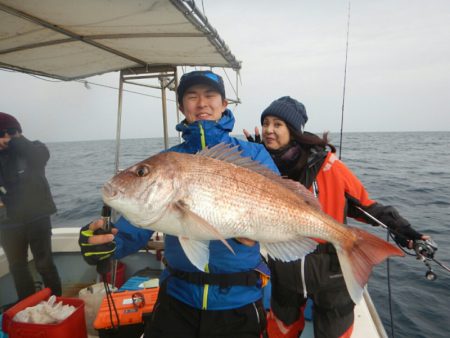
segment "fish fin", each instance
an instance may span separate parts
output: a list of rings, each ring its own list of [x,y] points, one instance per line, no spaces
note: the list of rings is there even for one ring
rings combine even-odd
[[[303,258],[307,254],[313,251],[316,247],[318,243],[311,239],[306,237],[302,237],[302,238],[284,242],[260,243],[262,247],[263,251],[267,251],[268,255],[269,255],[273,258],[286,262],[297,260]]]
[[[390,256],[404,256],[403,252],[396,246],[389,243],[384,240],[361,229],[353,227],[349,227],[350,231],[357,237],[356,241],[352,242],[346,247],[342,247],[336,246],[336,249],[344,279],[346,283],[348,291],[355,305],[361,300],[363,289],[367,283],[374,266],[380,263]]]
[[[186,236],[189,237],[189,230],[196,226],[201,232],[207,233],[211,235],[218,240],[219,240],[234,254],[235,254],[234,250],[217,229],[208,222],[206,220],[190,210],[183,201],[179,201],[175,203],[174,202],[173,207],[179,211],[182,216],[182,223],[186,226],[184,227]]]
[[[209,241],[203,241],[193,240],[186,237],[182,237],[178,237],[178,238],[182,248],[191,263],[201,271],[205,271],[205,267],[209,262]]]
[[[301,196],[306,203],[317,210],[321,210],[320,204],[317,198],[306,188],[298,182],[278,175],[259,162],[251,159],[250,157],[242,157],[242,150],[238,150],[239,146],[233,146],[229,144],[221,143],[210,148],[206,148],[195,154],[198,156],[208,157],[227,162],[238,166],[243,167],[258,173],[274,181]]]

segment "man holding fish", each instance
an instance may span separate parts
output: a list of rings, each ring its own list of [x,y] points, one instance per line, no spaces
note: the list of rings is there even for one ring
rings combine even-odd
[[[160,278],[162,284],[151,322],[146,326],[145,337],[260,337],[265,330],[266,323],[262,300],[262,288],[267,281],[269,272],[261,258],[259,244],[245,239],[231,238],[227,240],[189,207],[187,200],[180,199],[164,210],[168,216],[164,218],[165,246],[166,268]],[[182,76],[177,91],[180,109],[186,117],[177,127],[177,131],[182,132],[184,143],[171,148],[169,152],[193,154],[221,143],[237,147],[242,154],[262,164],[267,171],[279,172],[263,145],[242,141],[228,135],[234,127],[234,116],[227,106],[223,81],[221,77],[210,71],[193,71]],[[118,259],[145,247],[155,228],[150,226],[151,230],[138,228],[133,225],[146,226],[146,221],[141,222],[140,218],[144,219],[147,211],[140,207],[142,203],[132,203],[137,209],[130,212],[126,211],[116,224],[113,234],[95,235],[95,231],[103,226],[102,220],[95,221],[83,228],[80,233],[80,244],[83,255],[89,264],[96,264],[99,260],[112,255]],[[190,224],[201,225],[196,234],[205,233],[208,241],[190,240],[191,234],[187,231],[184,237],[169,229],[181,222],[188,228]],[[145,178],[153,167],[136,165],[125,171],[137,178]],[[213,186],[207,198],[219,207],[222,198],[232,200],[233,196],[219,193],[216,197]],[[109,193],[115,195],[113,186],[106,184],[104,190],[104,201],[119,211],[125,211],[108,202]],[[173,195],[170,191],[158,191],[158,199],[163,201]],[[131,182],[125,190],[138,193],[140,185]],[[209,168],[198,167],[197,176],[209,175]],[[146,200],[149,205],[157,206],[158,202]],[[172,171],[168,162],[167,173]],[[220,171],[214,171],[214,175],[221,175]],[[162,186],[158,183],[150,188]],[[179,193],[184,187],[177,187]],[[240,225],[229,223],[236,228]],[[186,177],[194,181],[196,177]]]

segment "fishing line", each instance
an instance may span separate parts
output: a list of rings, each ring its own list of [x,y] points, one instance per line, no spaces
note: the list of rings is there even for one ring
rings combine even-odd
[[[391,323],[391,332],[392,338],[395,338],[394,327],[393,319],[392,302],[391,292],[390,273],[390,260],[388,257],[387,262],[387,276],[388,284],[387,282],[388,290],[388,297],[389,311]],[[390,231],[387,231],[386,239],[389,243]]]
[[[346,44],[345,63],[344,68],[343,91],[341,113],[340,138],[339,143],[339,159],[341,159],[342,155],[343,128],[344,118],[345,104],[346,86],[348,55],[349,35],[350,25],[351,1],[349,0],[348,5],[347,27]],[[394,338],[394,325],[392,307],[391,293],[390,276],[390,271],[389,258],[387,261],[387,275],[389,310],[390,314],[391,330],[392,338]],[[390,236],[395,240],[387,226],[383,224],[360,208],[356,207],[372,218],[389,231],[387,233],[387,239]]]
[[[110,318],[111,326],[113,330],[118,330],[120,326],[120,320],[117,309],[115,304],[114,299],[112,296],[112,292],[110,288],[106,278],[106,274],[103,274],[102,277],[105,290],[108,307]],[[113,311],[114,309],[114,313],[117,320],[117,327],[114,323],[112,315]],[[112,302],[112,307],[111,305]]]
[[[395,338],[394,324],[392,306],[392,300],[390,272],[390,260],[388,257],[386,266],[387,272],[387,279],[388,295],[389,313],[391,328],[391,332],[392,338]],[[406,254],[411,255],[411,254],[405,251],[397,242],[394,236],[393,238],[391,229],[386,225],[382,222],[358,206],[354,206],[359,210],[365,214],[368,217],[374,221],[387,231],[386,237],[388,243],[390,236],[400,249]]]

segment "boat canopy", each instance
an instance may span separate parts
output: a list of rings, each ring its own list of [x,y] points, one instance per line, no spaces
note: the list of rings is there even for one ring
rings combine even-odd
[[[174,0],[79,0],[75,1],[45,0],[34,1],[24,0],[0,0],[0,67],[65,80],[73,80],[114,71],[136,68],[142,69],[163,66],[200,66],[240,68],[240,63],[192,1]]]

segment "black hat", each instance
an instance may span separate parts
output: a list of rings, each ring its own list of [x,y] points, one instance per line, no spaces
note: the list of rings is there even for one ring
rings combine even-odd
[[[274,101],[265,109],[261,115],[261,124],[263,124],[264,118],[267,116],[275,116],[281,119],[290,125],[292,128],[300,133],[303,133],[303,129],[308,119],[305,107],[302,103],[288,96],[284,96]]]
[[[11,129],[16,129],[20,132],[22,132],[22,129],[20,124],[14,116],[13,118],[13,116],[3,112],[0,112],[0,130]]]
[[[187,89],[194,85],[203,84],[211,86],[221,94],[222,98],[225,98],[225,90],[224,83],[222,77],[216,74],[211,71],[207,70],[208,71],[194,71],[184,74],[181,78],[177,90],[178,101],[181,106],[182,100],[185,93]]]

